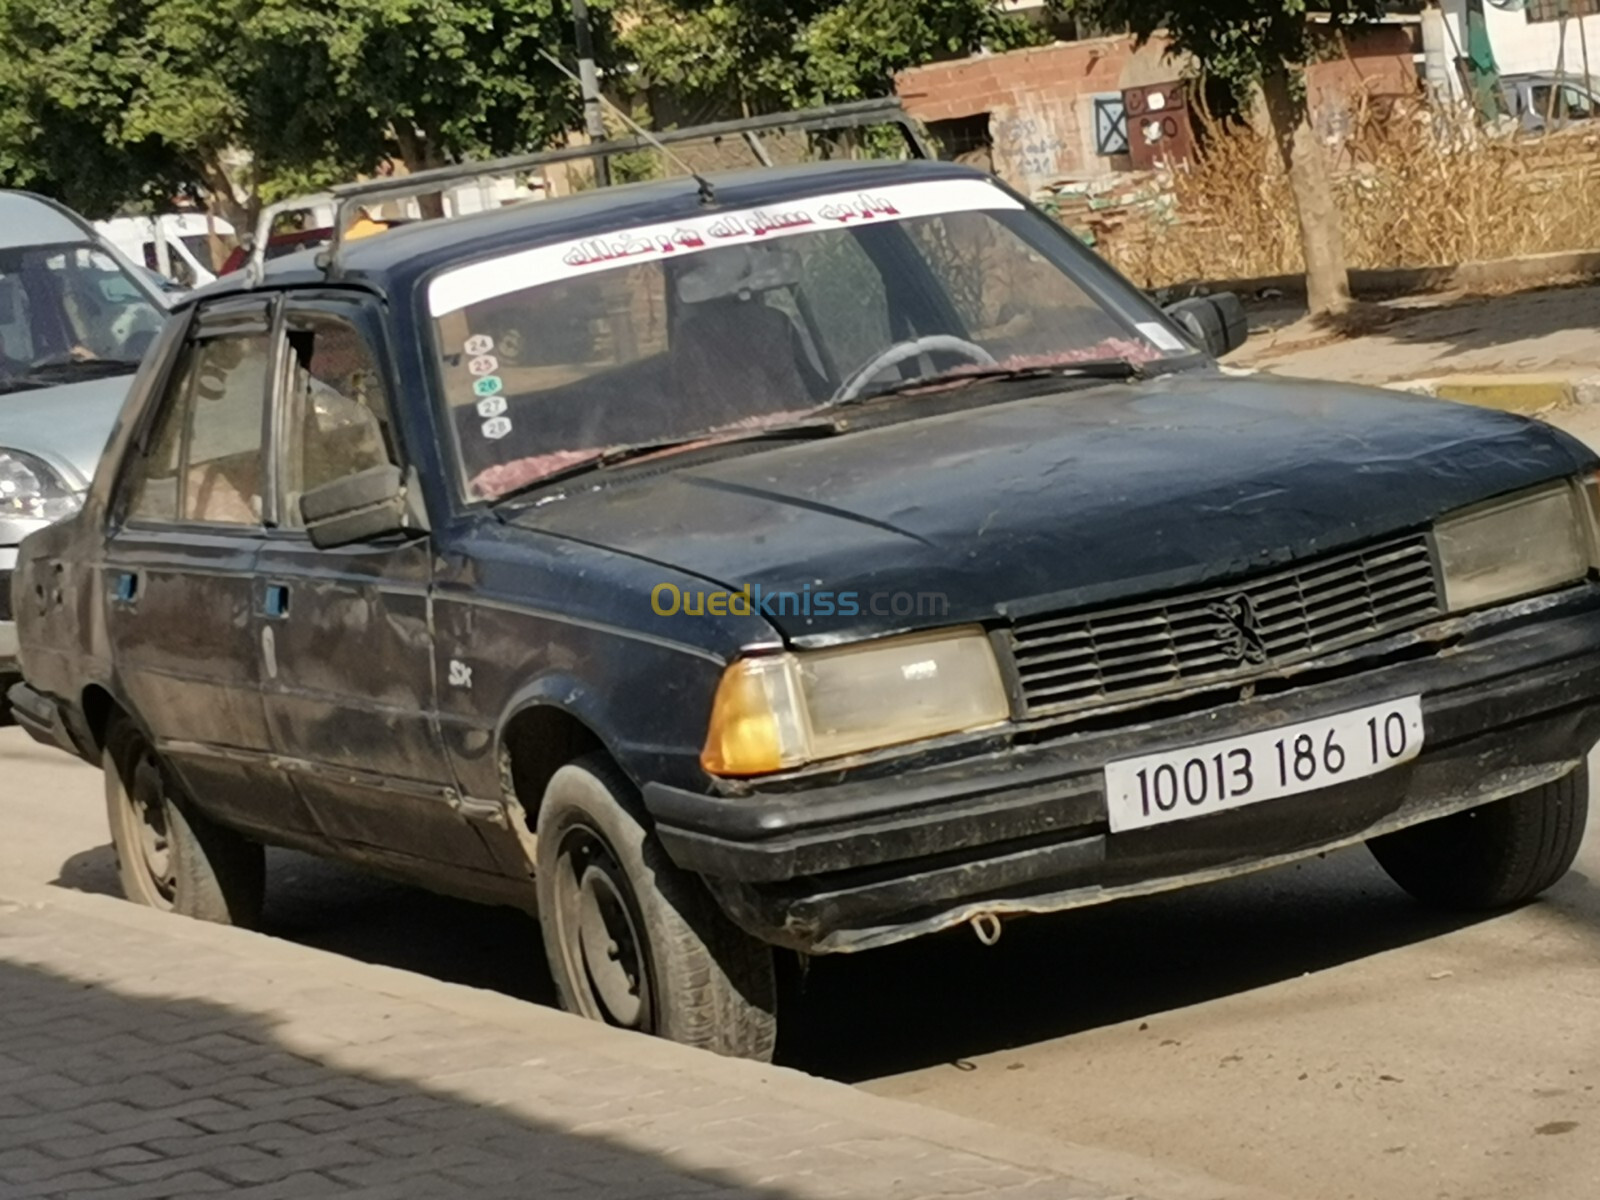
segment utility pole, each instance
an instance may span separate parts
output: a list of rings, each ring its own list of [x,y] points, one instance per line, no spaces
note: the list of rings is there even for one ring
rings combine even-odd
[[[587,0],[572,0],[572,5],[581,94],[583,102],[586,129],[592,144],[599,144],[606,141],[606,136]],[[605,187],[610,185],[609,159],[598,155],[594,161],[597,186]]]

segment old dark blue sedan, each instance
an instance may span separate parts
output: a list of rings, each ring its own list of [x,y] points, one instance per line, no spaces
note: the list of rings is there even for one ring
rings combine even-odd
[[[1545,424],[1412,396],[1222,373],[1212,357],[1238,340],[1226,303],[1164,313],[1051,221],[986,175],[954,165],[906,162],[789,169],[642,184],[401,229],[268,263],[186,299],[147,360],[81,513],[28,539],[13,592],[26,680],[12,700],[31,732],[105,767],[110,821],[128,896],[198,918],[249,923],[262,904],[264,843],[341,857],[448,893],[536,910],[563,1003],[586,1016],[735,1054],[769,1055],[776,1030],[774,948],[809,954],[866,950],[967,922],[992,938],[1003,919],[1195,884],[1365,841],[1399,884],[1428,902],[1478,909],[1527,901],[1569,870],[1585,825],[1585,756],[1600,736],[1595,455]]]

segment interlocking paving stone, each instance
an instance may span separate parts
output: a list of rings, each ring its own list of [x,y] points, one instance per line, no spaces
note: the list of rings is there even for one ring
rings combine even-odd
[[[247,1200],[437,1200],[580,1196],[593,1200],[915,1200],[982,1195],[1009,1200],[1102,1200],[1138,1194],[1157,1200],[1221,1200],[1246,1193],[1206,1180],[1150,1169],[1159,1189],[1107,1168],[1103,1159],[1079,1178],[1072,1147],[1044,1149],[985,1126],[937,1115],[774,1068],[720,1059],[592,1025],[540,1008],[238,931],[161,916],[110,899],[44,892],[0,909],[0,1196],[7,1200],[171,1200],[215,1194]]]

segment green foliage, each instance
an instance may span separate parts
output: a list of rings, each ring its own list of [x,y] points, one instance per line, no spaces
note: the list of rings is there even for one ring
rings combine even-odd
[[[96,217],[127,205],[161,209],[183,193],[204,198],[234,222],[251,220],[259,203],[376,169],[391,158],[415,170],[459,159],[539,149],[582,125],[576,86],[542,57],[546,50],[570,64],[574,58],[570,0],[34,0],[0,0],[0,185],[37,187]],[[590,0],[601,66],[627,67],[613,75],[667,93],[688,117],[749,112],[887,94],[895,72],[930,60],[1029,43],[1038,32],[985,0]],[[616,163],[623,178],[651,173],[648,163]]]
[[[1333,27],[1348,26],[1382,16],[1390,5],[1384,0],[1279,0],[1207,0],[1207,4],[1181,3],[1176,0],[1054,0],[1057,9],[1107,28],[1125,28],[1147,41],[1157,30],[1164,30],[1172,40],[1174,49],[1194,56],[1206,72],[1233,85],[1241,94],[1265,76],[1289,73],[1317,59],[1321,51],[1318,25],[1308,19],[1310,12],[1326,13]]]
[[[539,54],[543,48],[571,60],[571,13],[564,0],[325,0],[314,7],[301,0],[254,0],[257,10],[249,29],[254,55],[264,70],[258,102],[283,119],[274,157],[295,163],[294,147],[319,146],[334,159],[369,165],[394,154],[414,168],[481,155],[510,153],[546,145],[576,123],[579,111],[574,87]]]
[[[640,83],[671,93],[679,102],[717,113],[766,111],[889,94],[895,72],[939,58],[963,56],[984,47],[1000,51],[1035,42],[1043,35],[989,0],[804,0],[789,4],[768,0],[620,0],[619,50],[637,64]]]
[[[60,195],[87,212],[100,214],[139,197],[165,198],[184,185],[199,185],[218,169],[222,153],[241,140],[244,113],[232,75],[239,63],[232,50],[237,7],[223,0],[0,0],[0,183],[38,188]]]
[[[258,201],[343,179],[395,156],[415,169],[467,156],[506,153],[548,144],[577,120],[576,90],[538,52],[545,48],[570,57],[571,19],[563,0],[271,0],[0,0],[0,185],[39,187],[94,215],[140,199],[164,206],[178,192],[209,193],[228,215],[246,218]]]

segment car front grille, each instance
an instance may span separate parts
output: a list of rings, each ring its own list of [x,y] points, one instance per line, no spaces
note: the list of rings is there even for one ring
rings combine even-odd
[[[1188,689],[1197,684],[1247,677],[1396,632],[1442,614],[1443,606],[1428,537],[1421,534],[1317,560],[1224,587],[1141,604],[1074,614],[1045,615],[1016,621],[1010,634],[1027,717],[1046,716]]]

